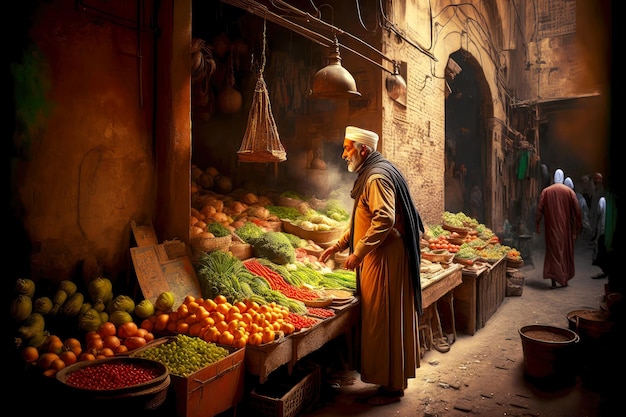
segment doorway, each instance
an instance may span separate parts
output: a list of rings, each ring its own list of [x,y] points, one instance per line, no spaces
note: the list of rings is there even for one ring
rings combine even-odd
[[[493,114],[488,87],[482,70],[476,60],[466,51],[460,50],[450,55],[446,73],[447,91],[445,107],[445,210],[453,213],[462,212],[478,220],[479,223],[490,223],[491,211],[490,185],[488,180],[491,165],[489,154],[490,133],[486,122]]]

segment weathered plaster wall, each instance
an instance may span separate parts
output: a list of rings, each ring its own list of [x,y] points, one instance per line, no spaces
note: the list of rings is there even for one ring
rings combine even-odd
[[[155,192],[152,119],[153,115],[153,32],[141,31],[143,62],[138,59],[138,30],[117,25],[94,14],[75,10],[69,1],[40,3],[32,18],[32,26],[28,30],[29,46],[24,52],[23,59],[13,67],[18,80],[16,84],[16,107],[17,127],[14,138],[18,151],[13,157],[11,182],[14,191],[13,202],[32,247],[31,265],[33,278],[60,280],[72,276],[83,259],[94,255],[101,267],[114,275],[127,265],[128,247],[130,239],[129,220],[150,221],[153,213]]]

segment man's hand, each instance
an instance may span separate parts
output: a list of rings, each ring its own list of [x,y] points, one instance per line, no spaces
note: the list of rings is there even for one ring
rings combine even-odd
[[[323,251],[321,255],[319,257],[319,261],[323,263],[325,263],[336,251],[336,250],[334,246],[331,246]]]
[[[361,259],[357,256],[355,254],[351,254],[347,259],[344,265],[345,268],[349,270],[354,270],[358,267],[361,262]]]

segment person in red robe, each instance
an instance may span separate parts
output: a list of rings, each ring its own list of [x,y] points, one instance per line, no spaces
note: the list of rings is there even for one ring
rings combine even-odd
[[[543,270],[543,279],[551,279],[551,288],[557,288],[557,283],[562,287],[566,287],[570,279],[574,277],[575,273],[574,248],[576,239],[582,227],[582,215],[575,192],[564,184],[564,172],[560,169],[556,169],[554,176],[554,183],[543,189],[539,197],[535,221],[536,233],[540,235],[540,227],[542,219],[544,220],[545,246],[545,254]]]

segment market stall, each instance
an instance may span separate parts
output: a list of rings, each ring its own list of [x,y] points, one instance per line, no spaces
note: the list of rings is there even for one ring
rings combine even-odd
[[[462,270],[462,284],[455,288],[454,295],[456,301],[455,316],[456,328],[472,336],[479,329],[483,327],[487,321],[495,312],[506,296],[506,269],[507,265],[506,256],[491,263],[487,263],[478,270]]]
[[[447,310],[443,315],[449,318],[449,326],[452,330],[455,339],[456,338],[453,290],[462,283],[462,276],[461,271],[463,266],[459,264],[451,263],[441,270],[433,274],[422,274],[421,280],[422,284],[422,292],[423,314],[421,318],[419,327],[422,349],[429,350],[434,346],[436,340],[445,337],[439,310],[439,305],[446,304]]]
[[[283,365],[287,365],[289,370],[301,359],[320,348],[328,342],[345,334],[347,343],[352,342],[355,329],[359,316],[359,302],[356,297],[353,302],[337,311],[334,317],[323,320],[314,326],[264,346],[247,346],[245,358],[246,370],[251,374],[259,377],[261,383],[266,381],[270,373]]]

